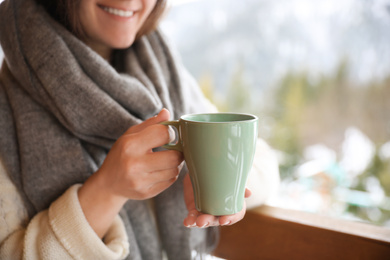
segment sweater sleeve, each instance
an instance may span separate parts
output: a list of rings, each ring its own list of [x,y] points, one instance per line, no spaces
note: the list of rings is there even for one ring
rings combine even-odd
[[[274,198],[277,194],[280,183],[279,167],[276,154],[274,150],[262,139],[258,138],[256,146],[256,150],[254,158],[253,165],[248,177],[247,186],[252,192],[252,196],[246,199],[247,209],[250,209],[259,206],[268,202]]]
[[[117,216],[107,233],[103,241],[98,237],[88,223],[83,213],[78,200],[77,192],[81,185],[79,184],[71,186],[64,194],[51,204],[48,210],[42,211],[29,220],[21,198],[16,188],[9,178],[0,160],[0,259],[123,259],[129,254],[129,247],[128,240],[124,225],[119,216]]]

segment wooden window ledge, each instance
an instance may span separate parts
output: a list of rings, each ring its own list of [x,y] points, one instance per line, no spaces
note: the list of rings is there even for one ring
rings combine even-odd
[[[214,253],[215,256],[225,259],[237,259],[241,260],[250,259],[277,259],[322,260],[345,259],[390,260],[390,229],[363,223],[332,218],[309,213],[266,206],[263,206],[247,211],[245,218],[237,224],[221,228],[220,241]]]

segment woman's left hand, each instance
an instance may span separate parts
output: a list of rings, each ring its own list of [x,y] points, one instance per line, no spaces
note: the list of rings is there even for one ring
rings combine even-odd
[[[244,200],[244,204],[243,209],[239,212],[233,215],[217,216],[202,213],[196,210],[194,197],[192,185],[188,174],[185,175],[184,182],[184,197],[188,213],[187,217],[184,220],[183,224],[187,227],[197,227],[204,228],[214,226],[222,226],[235,224],[243,218],[246,212],[246,204]],[[246,189],[245,194],[245,198],[250,197],[251,193],[250,189]]]

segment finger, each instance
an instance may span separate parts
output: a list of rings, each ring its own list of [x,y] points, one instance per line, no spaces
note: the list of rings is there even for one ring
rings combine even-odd
[[[123,137],[128,143],[128,149],[133,152],[136,152],[142,154],[149,153],[151,149],[162,146],[163,145],[169,143],[170,135],[169,137],[168,127],[164,125],[156,124],[148,127],[137,133],[129,135],[124,135]]]
[[[249,198],[252,194],[252,191],[248,188],[246,188],[245,191],[245,198]]]
[[[189,173],[187,173],[184,178],[183,182],[184,188],[185,186],[184,193],[184,197],[187,208],[190,211],[195,210],[196,208],[194,199],[193,188],[190,178]]]
[[[165,181],[158,182],[150,186],[147,193],[148,193],[149,196],[146,198],[150,198],[154,197],[162,192],[171,186],[178,178],[178,176],[175,177]]]
[[[183,154],[180,152],[172,150],[167,150],[169,151],[162,151],[150,153],[146,155],[145,160],[146,160],[145,165],[147,168],[144,170],[148,172],[153,172],[163,170],[177,168],[178,170],[183,161]]]
[[[219,219],[219,224],[222,226],[231,225],[236,223],[241,220],[242,220],[245,215],[246,211],[246,204],[244,201],[244,204],[243,209],[239,212],[235,214],[231,215],[221,216]]]
[[[197,218],[200,214],[197,210],[191,210],[188,214],[186,218],[184,219],[183,224],[187,227],[194,227],[196,226],[196,222]]]
[[[201,214],[197,217],[196,224],[198,227],[203,228],[214,226],[218,226],[219,224],[219,218],[218,216],[214,216],[209,214]]]
[[[143,130],[152,125],[161,123],[161,122],[169,120],[170,116],[170,112],[166,109],[164,108],[155,116],[150,118],[139,124],[128,129],[125,133],[126,134],[131,134],[139,132]]]
[[[177,178],[180,172],[179,171],[177,167],[171,169],[154,172],[149,173],[147,178],[149,178],[148,181],[155,184],[156,183],[164,181],[167,181],[173,178]]]

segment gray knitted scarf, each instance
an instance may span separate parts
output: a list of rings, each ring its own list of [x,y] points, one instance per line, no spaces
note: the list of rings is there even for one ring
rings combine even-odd
[[[170,109],[175,119],[185,113],[203,112],[206,108],[205,103],[195,84],[173,56],[165,41],[158,31],[140,39],[128,49],[116,52],[117,67],[113,67],[54,20],[33,0],[5,0],[0,7],[0,40],[5,56],[0,79],[0,158],[23,198],[30,217],[45,209],[68,188],[75,183],[81,183],[100,167],[108,151],[117,138],[131,126],[137,124],[154,115],[164,107]],[[193,248],[206,250],[211,238],[205,233],[215,233],[212,228],[206,232],[198,230],[191,231],[183,226],[182,222],[187,213],[184,204],[181,178],[175,184],[155,198],[156,212],[159,235],[153,227],[153,221],[145,201],[129,201],[122,210],[121,215],[125,223],[130,242],[130,259],[161,259],[161,250],[165,251],[170,259],[189,259]]]

